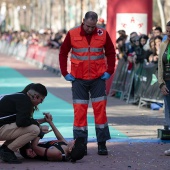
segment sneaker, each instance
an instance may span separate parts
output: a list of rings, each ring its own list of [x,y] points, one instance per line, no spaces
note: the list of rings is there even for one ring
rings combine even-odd
[[[167,156],[170,156],[170,148],[169,150],[167,150],[163,153]]]
[[[98,148],[98,155],[108,155],[108,153],[106,145],[100,145],[99,143]]]
[[[7,148],[2,148],[1,146],[0,153],[0,159],[1,159],[5,162],[12,164],[18,164],[23,163],[19,160],[18,160],[16,156],[13,151],[12,152],[9,148],[5,147]]]

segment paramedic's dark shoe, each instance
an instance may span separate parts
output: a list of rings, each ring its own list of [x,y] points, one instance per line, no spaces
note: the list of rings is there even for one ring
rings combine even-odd
[[[1,159],[5,162],[12,164],[18,164],[23,163],[19,160],[18,159],[14,153],[14,152],[10,150],[10,149],[6,147],[7,148],[1,148],[0,151],[0,159]]]
[[[108,155],[108,153],[106,145],[98,145],[98,155]]]
[[[85,145],[85,155],[87,155],[87,145]]]

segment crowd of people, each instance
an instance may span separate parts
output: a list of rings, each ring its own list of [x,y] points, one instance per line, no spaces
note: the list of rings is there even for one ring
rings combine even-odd
[[[157,63],[160,43],[163,39],[163,41],[167,38],[164,35],[160,26],[156,26],[158,27],[153,27],[153,29],[147,36],[146,34],[142,34],[138,35],[137,32],[132,32],[129,36],[127,35],[125,30],[118,30],[118,35],[119,35],[115,42],[116,46],[116,51],[118,60],[123,58],[126,59],[132,64],[132,60],[131,58],[133,55],[134,62],[142,62],[144,61],[148,63]],[[13,32],[11,31],[0,33],[0,40],[4,40],[9,43],[12,44],[22,43],[28,46],[32,44],[35,45],[43,46],[47,46],[51,48],[60,48],[66,36],[67,31],[65,29],[61,30],[56,33],[54,32],[50,29],[43,29],[45,30],[35,31],[33,30],[29,32],[27,31],[15,31]],[[98,25],[99,25],[104,28],[105,28],[103,19],[99,18]]]
[[[128,60],[129,64],[129,71],[132,67],[132,65],[145,62],[147,64],[154,63],[152,64],[157,64],[158,62],[159,49],[160,47],[161,42],[165,40],[166,39],[166,35],[163,34],[162,29],[160,26],[156,26],[158,27],[153,27],[153,29],[148,35],[146,34],[140,34],[140,35],[136,32],[131,32],[129,36],[127,35],[125,30],[118,30],[118,35],[119,35],[116,41],[116,46],[117,58],[119,59],[123,59]]]
[[[65,29],[61,30],[56,33],[54,32],[50,29],[46,29],[46,30],[35,31],[33,30],[29,32],[29,31],[13,31],[4,32],[0,34],[0,41],[5,41],[11,45],[16,45],[19,43],[26,45],[27,47],[30,45],[35,45],[44,46],[55,49],[59,49],[63,42],[65,38],[66,32],[66,30]]]
[[[129,65],[128,69],[131,70],[134,65],[138,63],[143,63],[147,65],[152,64],[156,65],[157,66],[158,74],[158,79],[159,87],[163,95],[164,99],[164,104],[165,124],[165,128],[166,130],[170,130],[170,98],[169,94],[170,90],[170,46],[169,42],[170,40],[170,20],[166,25],[166,33],[164,34],[162,33],[162,29],[160,26],[154,27],[152,31],[148,35],[144,34],[138,35],[137,32],[132,32],[129,37],[126,34],[125,30],[119,30],[118,32],[119,36],[116,41],[117,56],[118,60],[122,59],[128,61]],[[165,151],[165,155],[170,156],[170,149]]]
[[[152,88],[144,86],[144,82],[150,87],[149,82],[153,80],[152,77],[152,72],[157,80],[158,58],[160,46],[161,42],[166,40],[167,37],[165,33],[162,32],[162,27],[158,26],[152,28],[154,29],[148,34],[139,34],[136,32],[132,32],[127,36],[125,30],[118,30],[117,33],[118,38],[116,40],[116,55],[118,63],[117,71],[122,71],[121,76],[115,76],[112,83],[113,87],[110,90],[109,94],[111,95],[120,96],[128,102],[134,103],[140,105],[141,97],[145,98],[156,99],[153,107],[151,100],[144,106],[150,107],[154,110],[163,106],[156,102],[156,100],[162,100],[162,94],[152,91]],[[146,75],[145,73],[149,68],[151,72]],[[145,92],[147,87],[149,95]],[[157,85],[155,83],[154,88],[156,89]]]

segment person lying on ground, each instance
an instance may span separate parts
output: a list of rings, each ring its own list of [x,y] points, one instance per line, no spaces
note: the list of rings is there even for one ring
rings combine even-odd
[[[75,162],[83,158],[85,154],[85,148],[86,150],[84,143],[84,138],[78,138],[69,142],[65,140],[65,139],[54,124],[50,115],[51,114],[46,114],[45,116],[46,122],[48,122],[54,133],[57,139],[57,140],[48,141],[44,142],[39,142],[43,135],[49,132],[48,130],[44,130],[41,137],[38,137],[33,140],[29,143],[20,149],[20,154],[25,158],[36,159],[48,161],[68,161]]]

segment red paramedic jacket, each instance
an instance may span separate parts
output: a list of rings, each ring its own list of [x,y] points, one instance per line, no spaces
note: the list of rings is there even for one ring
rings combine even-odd
[[[109,35],[106,30],[102,28],[97,26],[92,35],[85,34],[82,25],[77,27],[70,30],[67,35],[61,47],[59,56],[60,66],[61,71],[63,76],[65,76],[68,74],[67,67],[67,62],[68,54],[71,48],[71,74],[76,78],[82,79],[86,80],[95,79],[101,76],[104,72],[109,72],[107,73],[112,74],[114,72],[115,60],[115,50],[112,42]]]

